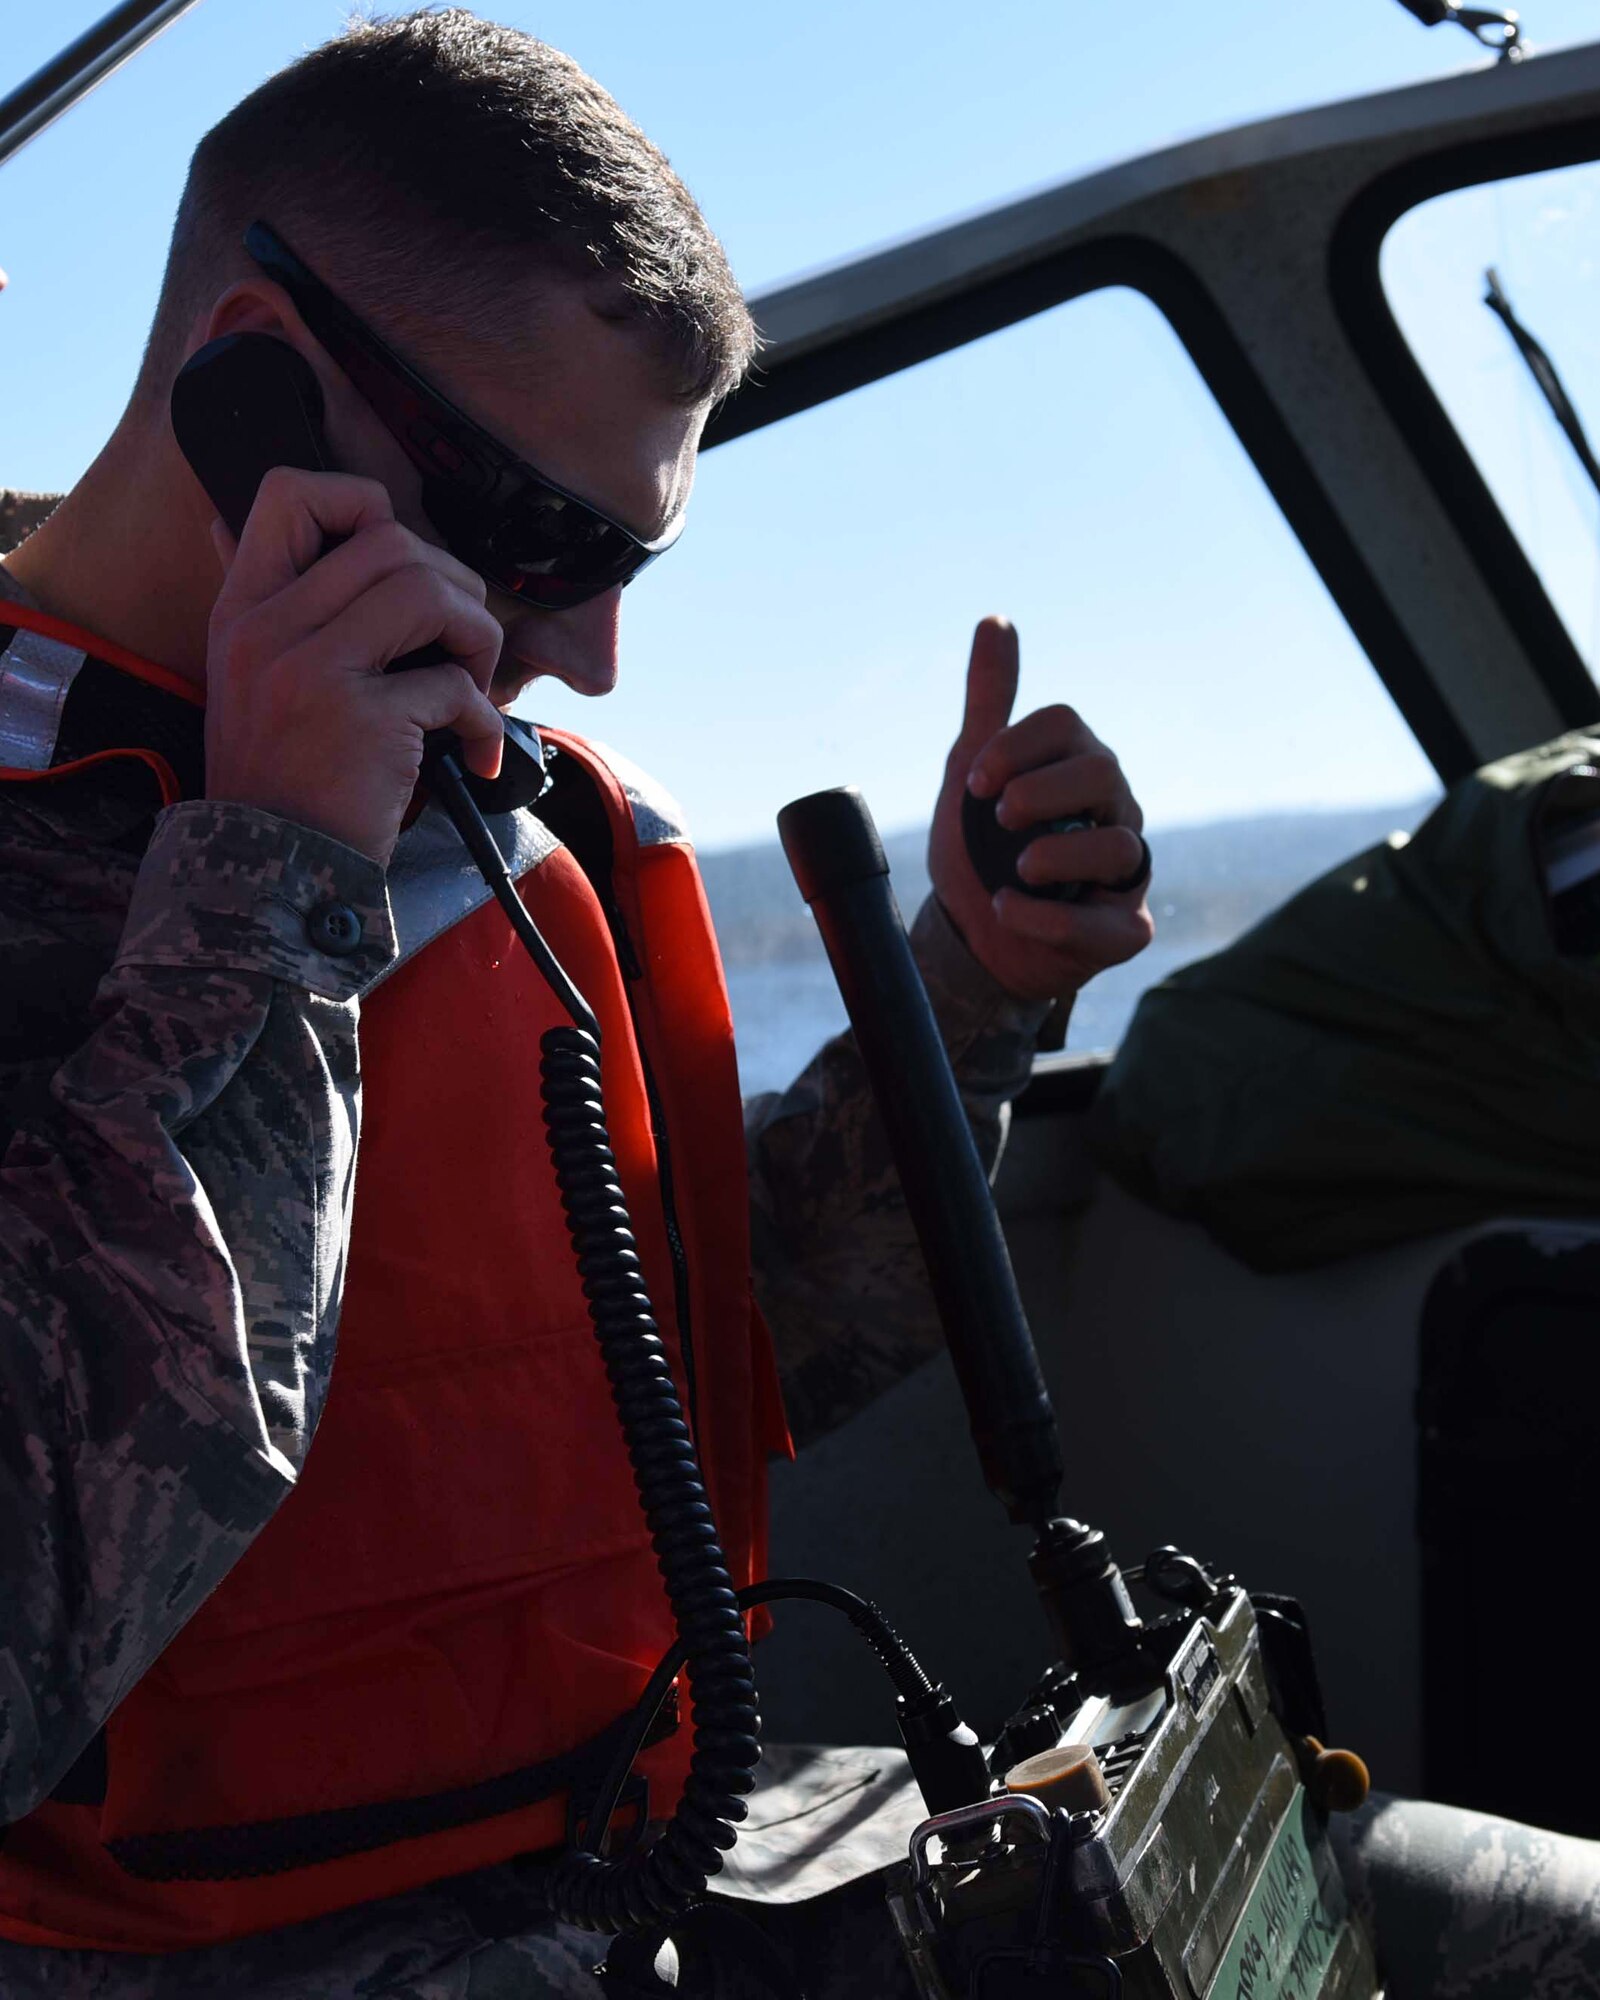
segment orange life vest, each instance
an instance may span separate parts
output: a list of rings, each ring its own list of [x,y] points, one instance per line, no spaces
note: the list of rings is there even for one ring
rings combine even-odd
[[[94,1806],[49,1800],[11,1829],[0,1855],[0,1935],[36,1944],[167,1952],[274,1928],[563,1842],[573,1755],[627,1711],[674,1635],[571,1255],[540,1117],[538,1038],[565,1018],[495,904],[483,901],[408,959],[362,1001],[363,1125],[347,1285],[328,1400],[298,1483],[243,1558],[108,1720],[105,1798]],[[558,845],[519,879],[526,905],[601,1021],[607,1117],[656,1313],[693,1423],[724,1547],[737,1584],[763,1571],[766,1456],[786,1443],[768,1343],[751,1304],[743,1130],[726,991],[693,853],[580,739],[548,737],[586,784],[602,862]],[[688,1721],[642,1757],[652,1815],[675,1804],[690,1750]]]

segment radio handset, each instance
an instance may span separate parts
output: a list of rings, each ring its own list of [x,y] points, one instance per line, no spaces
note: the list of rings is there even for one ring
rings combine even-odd
[[[222,336],[199,349],[175,378],[171,394],[171,419],[178,446],[233,536],[240,537],[265,473],[279,465],[307,471],[331,470],[324,438],[324,405],[319,383],[309,363],[286,341],[260,332]],[[491,781],[466,771],[452,753],[459,747],[451,731],[434,732],[427,741],[426,764],[431,777],[440,758],[450,754],[474,802],[485,814],[500,814],[534,802],[546,788],[543,753],[535,731],[507,716],[501,774]],[[451,656],[432,644],[397,658],[386,671],[395,672],[444,662]]]

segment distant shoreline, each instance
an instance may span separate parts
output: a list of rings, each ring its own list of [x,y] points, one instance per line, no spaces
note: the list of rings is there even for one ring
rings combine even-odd
[[[1409,832],[1435,803],[1425,797],[1390,805],[1261,815],[1151,830],[1155,869],[1151,898],[1159,932],[1166,940],[1215,950],[1327,869],[1398,830]],[[813,921],[798,895],[780,847],[773,841],[703,853],[699,860],[727,966],[805,963],[819,957]],[[924,858],[926,829],[909,829],[885,837],[893,885],[908,922],[929,887]]]

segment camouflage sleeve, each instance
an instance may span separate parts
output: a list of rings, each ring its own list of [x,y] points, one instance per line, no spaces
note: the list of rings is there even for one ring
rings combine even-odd
[[[942,1338],[916,1241],[852,1034],[830,1040],[790,1089],[747,1101],[746,1126],[752,1198],[752,1244],[757,1298],[773,1334],[793,1436],[802,1445],[849,1417],[940,1349]],[[1050,1007],[1013,998],[973,959],[941,904],[929,896],[911,928],[911,938],[981,1157],[992,1176],[999,1163],[1012,1099],[1028,1080],[1036,1035]]]
[[[97,990],[87,1037],[41,1085],[6,1105],[0,1159],[0,1506],[5,1526],[5,1591],[0,1600],[0,1822],[20,1816],[51,1790],[110,1710],[237,1560],[291,1486],[319,1412],[331,1359],[343,1267],[358,1123],[357,993],[393,960],[393,931],[382,870],[341,843],[248,807],[193,801],[164,812],[138,871],[117,957]],[[48,944],[24,871],[0,914],[0,942],[17,979]]]

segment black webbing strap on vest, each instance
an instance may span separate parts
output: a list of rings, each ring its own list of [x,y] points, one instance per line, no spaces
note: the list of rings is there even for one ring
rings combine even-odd
[[[403,1840],[425,1837],[541,1803],[565,1790],[573,1793],[573,1817],[584,1817],[584,1803],[607,1772],[614,1752],[633,1718],[631,1711],[582,1744],[555,1757],[468,1785],[426,1795],[240,1824],[126,1836],[106,1842],[108,1853],[128,1874],[149,1881],[219,1881],[262,1877],[364,1853]],[[651,1740],[659,1740],[677,1727],[675,1709]]]
[[[74,677],[62,709],[53,763],[68,763],[104,750],[150,750],[161,756],[173,770],[184,798],[198,798],[204,794],[204,708],[90,654]],[[0,652],[20,630],[0,616]]]
[[[136,747],[155,751],[170,765],[185,799],[204,796],[204,709],[90,655],[75,678],[64,705],[57,755],[63,759],[87,755],[97,750]]]

